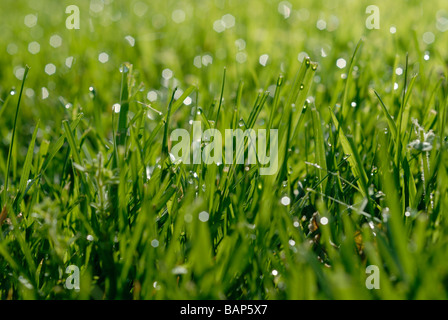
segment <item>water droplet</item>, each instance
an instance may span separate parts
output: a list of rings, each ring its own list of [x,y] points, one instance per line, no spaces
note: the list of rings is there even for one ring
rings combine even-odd
[[[100,62],[104,64],[104,63],[108,62],[109,59],[109,55],[105,52],[103,52],[99,54],[98,58],[99,62]]]
[[[162,77],[166,80],[168,80],[172,78],[174,74],[173,71],[167,68],[162,71]]]
[[[157,239],[153,239],[151,242],[151,246],[154,248],[157,248],[159,245],[159,241]]]
[[[38,42],[34,41],[32,42],[30,42],[28,46],[28,51],[32,54],[36,54],[40,52],[40,44]]]
[[[264,54],[259,57],[259,62],[262,66],[266,66],[267,62],[269,58],[269,55],[268,54]]]
[[[46,87],[42,87],[41,91],[42,93],[42,99],[45,99],[49,97],[49,92],[47,88]]]
[[[197,110],[197,115],[201,115],[203,112],[202,108],[200,107],[198,107]]]
[[[135,39],[132,36],[128,35],[124,37],[126,38],[125,39],[131,47],[134,47],[135,43]]]
[[[290,198],[287,196],[283,196],[281,199],[281,201],[282,205],[287,206],[290,204]]]
[[[129,68],[125,65],[120,66],[120,70],[119,68],[120,73],[125,73],[129,71]]]
[[[49,75],[53,75],[56,71],[56,66],[54,64],[50,63],[45,66],[45,73],[47,73]]]
[[[96,92],[93,86],[90,86],[89,89],[89,94],[91,99],[94,99],[96,95]]]
[[[303,90],[304,88],[304,84],[301,84],[300,86],[300,90]]]
[[[121,105],[117,103],[113,105],[112,108],[113,112],[118,113],[119,113],[121,109]]]
[[[62,38],[60,36],[56,34],[57,35],[52,35],[49,42],[50,44],[53,48],[57,48],[61,46],[62,42]]]
[[[16,93],[16,91],[14,87],[13,87],[10,92],[10,95],[14,96]]]
[[[200,214],[199,212],[199,220],[202,222],[207,222],[209,219],[209,213],[208,213],[204,211],[203,210]]]
[[[241,64],[246,62],[247,58],[247,54],[244,52],[238,52],[236,55],[236,61]]]
[[[65,64],[67,68],[71,68],[72,64],[73,64],[74,58],[73,56],[70,56],[66,58]]]
[[[36,26],[38,19],[37,15],[31,14],[29,14],[25,16],[24,23],[27,27],[31,28],[35,26]]]
[[[239,121],[238,125],[239,127],[243,127],[245,124],[244,120],[241,118]]]
[[[336,63],[337,67],[341,69],[345,68],[346,66],[346,60],[342,58],[339,58]]]

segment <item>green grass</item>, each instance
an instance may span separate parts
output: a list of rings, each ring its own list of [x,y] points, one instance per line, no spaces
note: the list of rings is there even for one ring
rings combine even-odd
[[[443,11],[444,1],[376,1],[290,1],[290,16],[285,20],[285,2],[248,0],[244,6],[236,1],[96,1],[80,3],[81,30],[65,29],[65,2],[8,0],[1,2],[0,25],[2,32],[0,63],[0,225],[0,299],[448,299],[448,243],[447,72],[448,10]],[[192,133],[192,121],[201,121],[203,129],[279,129],[279,169],[275,175],[259,175],[260,165],[188,164],[171,161],[171,131],[182,127]],[[365,6],[376,3],[381,11],[380,30],[365,29]],[[65,289],[66,267],[79,266],[81,277],[79,291]],[[366,289],[366,266],[377,265],[380,271],[380,289]],[[236,19],[223,33],[213,30],[214,22],[228,13]],[[29,27],[23,23],[29,14],[38,15],[37,25]],[[40,51],[33,55],[28,49],[33,40],[40,44]],[[57,68],[53,75],[46,74],[45,67],[52,62]],[[319,18],[327,22],[324,31],[315,27]],[[108,53],[108,61],[101,63],[98,58],[101,52]],[[270,55],[265,66],[259,62],[263,53]],[[342,69],[335,64],[340,57],[347,62]],[[134,46],[124,38],[129,35],[135,40]],[[204,223],[198,217],[209,216]]]

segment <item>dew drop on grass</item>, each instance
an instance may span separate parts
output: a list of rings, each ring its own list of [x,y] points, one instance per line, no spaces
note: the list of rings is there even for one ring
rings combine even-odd
[[[303,90],[304,88],[304,84],[301,84],[300,86],[300,90]]]
[[[23,276],[19,276],[19,278],[18,279],[20,283],[28,289],[31,290],[34,288],[32,284],[30,283],[28,279],[24,278]]]
[[[86,239],[89,241],[92,241],[90,242],[94,241],[94,237],[91,235],[87,235]]]
[[[176,266],[176,267],[172,269],[172,273],[176,275],[178,275],[187,274],[188,272],[188,271],[185,267],[181,266]]]
[[[282,205],[287,206],[290,204],[290,198],[287,196],[283,196],[281,199],[281,201]]]
[[[35,26],[36,26],[38,19],[37,15],[31,14],[27,14],[24,19],[24,23],[27,27],[31,28]]]
[[[190,97],[188,97],[184,99],[183,103],[188,106],[189,104],[190,106],[192,102],[192,98]]]
[[[147,94],[147,99],[151,102],[153,102],[157,100],[157,92],[152,90],[153,91],[149,91]]]
[[[229,14],[225,14],[221,19],[224,24],[225,28],[228,29],[229,29],[235,26],[235,17],[233,15]]]
[[[300,52],[298,55],[298,60],[299,62],[303,62],[304,59],[308,57],[308,54],[305,52]]]
[[[274,269],[275,270],[271,270],[273,271],[271,272],[273,276],[277,276],[278,275],[278,271]]]
[[[40,44],[38,42],[34,41],[32,42],[30,42],[28,46],[28,51],[32,54],[36,54],[40,52]]]
[[[430,44],[434,42],[435,40],[435,35],[431,32],[425,32],[423,35],[423,42],[427,43],[425,44]]]
[[[159,245],[159,241],[157,239],[153,239],[151,242],[151,246],[154,248],[157,248]]]
[[[224,23],[221,19],[219,20],[214,21],[213,26],[213,30],[217,32],[217,33],[221,33],[221,32],[225,31],[226,28]]]
[[[68,57],[67,56],[65,63],[65,64],[67,68],[71,68],[73,63],[74,57],[72,56]]]
[[[243,119],[241,118],[239,121],[238,125],[239,127],[243,127],[245,124]]]
[[[93,86],[90,86],[89,89],[89,94],[91,99],[94,99],[96,95],[96,92]]]
[[[41,91],[42,93],[42,99],[47,99],[49,96],[49,92],[47,88],[46,87],[42,87]]]
[[[129,68],[125,65],[121,65],[119,69],[120,73],[125,73],[129,71]]]
[[[203,111],[201,107],[198,107],[197,110],[197,115],[201,115]]]
[[[337,67],[341,69],[345,68],[346,66],[346,60],[342,58],[339,58],[336,63]]]
[[[113,112],[118,113],[119,113],[121,109],[121,105],[117,103],[113,105],[112,108]]]
[[[103,64],[107,62],[108,62],[109,59],[109,55],[106,53],[105,52],[101,52],[98,57],[99,62],[103,63]]]
[[[16,90],[14,86],[10,91],[10,95],[13,96],[16,94]]]
[[[247,54],[244,52],[238,52],[236,55],[236,61],[241,64],[246,62],[247,58]]]
[[[56,48],[60,47],[62,43],[62,39],[59,35],[55,34],[50,37],[50,42],[49,40],[50,45],[54,48]]]
[[[8,54],[13,55],[17,53],[18,52],[18,48],[16,44],[12,43],[9,43],[6,49],[8,53]]]
[[[35,94],[33,89],[29,88],[28,87],[25,91],[26,96],[30,98],[34,97],[34,93]]]
[[[132,36],[128,35],[124,37],[126,38],[125,39],[131,47],[134,47],[135,43],[135,39]]]
[[[207,222],[209,219],[209,213],[208,213],[204,211],[203,210],[200,214],[199,212],[199,220],[202,222]]]
[[[317,29],[321,30],[325,30],[327,26],[327,24],[325,20],[320,19],[320,20],[317,21],[316,25]]]
[[[269,55],[268,54],[265,54],[261,55],[259,59],[259,63],[263,66],[266,66],[267,62],[269,58]]]
[[[45,66],[45,73],[47,73],[49,75],[53,75],[56,71],[56,66],[54,64],[50,63]]]
[[[320,223],[323,225],[327,225],[328,223],[328,218],[324,217],[323,216],[320,220]]]

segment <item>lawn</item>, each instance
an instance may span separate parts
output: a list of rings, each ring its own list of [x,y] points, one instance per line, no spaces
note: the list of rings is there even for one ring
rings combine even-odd
[[[321,0],[285,1],[185,0],[181,1],[117,0],[62,1],[2,0],[0,9],[0,300],[43,299],[448,299],[448,174],[447,135],[448,7],[445,0],[419,1],[387,1]],[[228,130],[245,132],[266,133],[266,144],[253,145],[250,137],[224,139]],[[192,157],[178,158],[180,142]],[[188,135],[176,140],[175,131]],[[229,142],[236,148],[227,153]]]

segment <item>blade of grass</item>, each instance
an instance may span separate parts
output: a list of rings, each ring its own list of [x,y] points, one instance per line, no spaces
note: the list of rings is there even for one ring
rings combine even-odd
[[[7,194],[9,179],[10,168],[11,164],[12,154],[17,126],[17,122],[19,113],[21,100],[23,92],[24,85],[30,68],[27,65],[25,68],[23,77],[20,91],[17,105],[16,110],[14,121],[12,134],[11,141],[9,148],[8,156],[7,161],[7,165],[5,181],[5,187],[3,193],[3,203],[5,204],[6,202]]]

